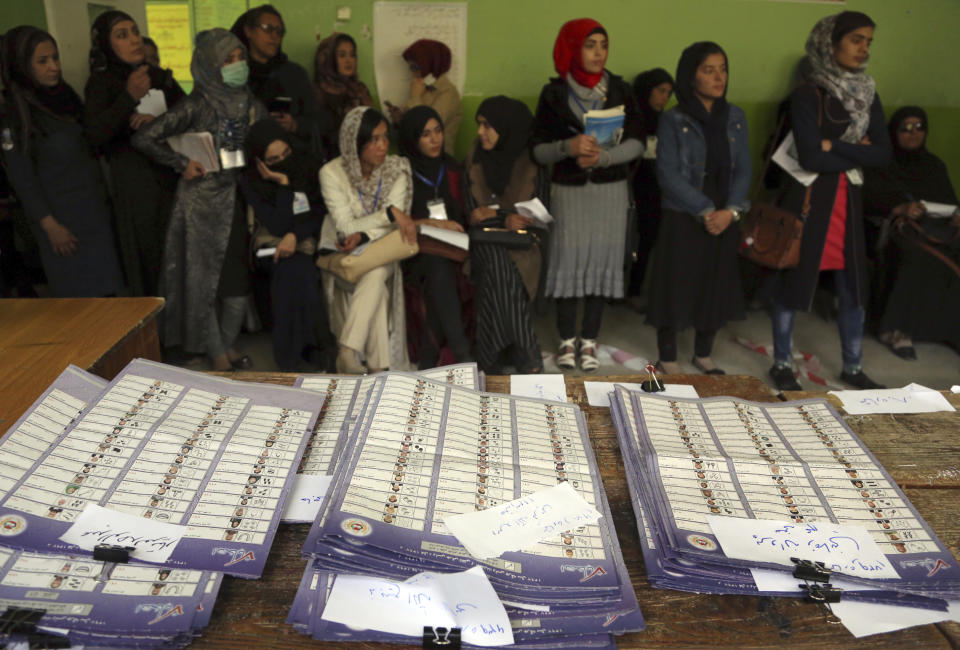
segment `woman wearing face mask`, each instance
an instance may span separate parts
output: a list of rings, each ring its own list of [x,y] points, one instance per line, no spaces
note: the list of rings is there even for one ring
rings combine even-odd
[[[333,120],[331,132],[337,134],[347,112],[358,106],[372,106],[373,102],[368,88],[357,76],[358,62],[356,42],[349,34],[335,33],[319,43],[315,57],[315,85],[319,102],[330,114]],[[337,142],[332,142],[332,151],[337,152]]]
[[[407,111],[401,120],[399,138],[400,152],[410,161],[413,177],[413,197],[410,213],[416,223],[463,232],[465,223],[459,190],[460,166],[453,158],[444,152],[444,126],[437,112],[427,106],[418,106]],[[419,286],[426,309],[426,326],[422,329],[419,344],[419,368],[424,369],[436,366],[443,341],[449,347],[457,363],[472,361],[471,346],[464,330],[457,284],[458,266],[449,259],[439,256],[421,253],[404,264],[409,280]]]
[[[388,125],[383,115],[371,108],[357,107],[348,112],[340,131],[341,156],[323,166],[320,173],[320,182],[324,200],[329,211],[321,231],[321,249],[350,252],[363,243],[377,239],[398,228],[405,242],[416,242],[416,227],[409,213],[412,199],[411,167],[405,158],[386,155],[389,147]],[[340,345],[336,366],[339,373],[355,374],[386,369],[403,370],[409,366],[406,348],[406,332],[402,280],[397,262],[369,270],[352,286],[347,286],[331,273],[323,273],[324,287],[330,307],[331,325]],[[357,356],[365,357],[367,367],[361,363]]]
[[[296,142],[275,120],[267,119],[254,124],[247,135],[246,148],[247,169],[239,177],[239,185],[247,205],[251,207],[259,226],[272,236],[268,244],[277,249],[272,257],[262,259],[271,276],[270,297],[272,316],[272,336],[274,360],[281,371],[296,372],[318,349],[318,325],[328,328],[320,292],[319,275],[314,262],[314,254],[323,219],[324,209],[319,184],[320,161],[308,153],[296,151]]]
[[[214,370],[250,367],[250,359],[232,348],[245,314],[248,289],[245,216],[237,198],[237,178],[244,166],[243,143],[250,125],[267,115],[264,107],[246,87],[247,69],[245,48],[233,34],[221,28],[199,32],[190,68],[194,81],[194,91],[180,103],[137,131],[132,140],[135,147],[158,163],[169,166],[181,175],[166,241],[161,288],[166,300],[164,327],[164,345],[182,347],[186,353],[207,354]],[[170,136],[190,132],[206,132],[212,135],[221,170],[205,170],[202,164],[174,151],[166,141]]]
[[[557,325],[561,339],[556,362],[563,369],[574,369],[578,353],[582,370],[593,373],[599,366],[597,343],[605,300],[623,297],[624,242],[629,198],[629,163],[642,154],[641,122],[631,88],[623,79],[605,70],[608,51],[608,34],[598,22],[586,18],[569,21],[559,31],[554,48],[554,64],[559,76],[551,80],[541,92],[533,127],[534,159],[541,164],[553,166],[551,192],[552,213],[556,222],[551,236],[545,295],[557,298]],[[601,146],[593,136],[585,134],[585,114],[592,110],[623,107],[625,115],[621,139]],[[584,316],[577,341],[577,309],[580,301],[584,302]]]
[[[85,90],[84,131],[89,144],[106,157],[110,171],[120,252],[130,292],[134,295],[158,295],[164,241],[178,176],[170,168],[154,163],[132,147],[130,140],[135,131],[155,118],[153,114],[140,112],[139,103],[150,91],[162,93],[166,107],[174,107],[185,95],[168,70],[163,70],[145,63],[145,46],[137,25],[129,15],[120,11],[108,11],[98,16],[91,31],[90,74]]]
[[[958,200],[944,162],[925,148],[930,126],[926,112],[921,107],[907,106],[898,110],[889,121],[888,128],[893,145],[893,161],[884,168],[865,169],[864,198],[866,212],[896,219],[883,268],[887,271],[890,290],[881,311],[880,337],[900,359],[916,360],[917,356],[912,340],[946,342],[960,351],[960,273],[948,264],[960,265],[960,211],[947,218],[929,216],[924,202],[957,206]],[[942,244],[927,241],[913,230],[914,223]]]
[[[646,302],[641,298],[646,269],[650,260],[650,254],[656,241],[660,223],[660,191],[656,178],[656,159],[657,141],[656,134],[660,116],[673,93],[674,81],[668,72],[660,67],[638,74],[633,83],[636,100],[642,116],[644,152],[633,179],[634,200],[638,231],[636,259],[632,265],[627,294],[627,302],[635,311],[644,311]]]
[[[502,95],[484,99],[477,110],[478,136],[466,159],[465,203],[471,226],[507,228],[511,230],[527,229],[535,225],[531,219],[517,213],[514,204],[536,198],[547,198],[546,175],[531,158],[528,144],[533,115],[523,102]],[[470,244],[471,275],[477,290],[477,362],[487,374],[503,374],[501,356],[522,375],[543,372],[541,351],[532,322],[532,301],[536,295],[540,276],[541,252],[537,244],[526,250],[507,250],[504,246],[489,244]]]
[[[2,151],[10,183],[21,202],[39,246],[41,259],[52,294],[57,297],[94,297],[114,295],[122,288],[121,270],[115,250],[108,199],[100,170],[83,136],[81,121],[83,108],[80,98],[62,79],[58,49],[55,41],[48,33],[30,26],[21,26],[8,31],[3,40],[2,81],[6,89],[2,138]]]
[[[401,55],[411,70],[410,97],[402,110],[385,101],[394,123],[399,124],[403,112],[415,106],[427,106],[432,108],[439,114],[445,130],[445,152],[453,156],[457,131],[462,118],[461,99],[459,92],[447,75],[451,67],[452,56],[449,47],[440,41],[425,39],[421,39],[409,46]]]
[[[660,369],[667,374],[683,372],[677,360],[677,331],[693,326],[696,331],[692,365],[705,374],[723,374],[710,357],[716,332],[729,320],[743,318],[743,302],[737,259],[740,214],[749,208],[747,197],[751,172],[746,119],[742,109],[727,102],[728,60],[723,50],[714,42],[698,42],[685,49],[678,64],[675,86],[679,105],[661,116],[657,133],[657,175],[662,195],[663,215],[653,269],[651,301],[647,321],[656,327]]]
[[[862,168],[881,167],[890,161],[891,148],[874,79],[865,73],[875,23],[864,13],[847,11],[824,18],[815,25],[806,44],[806,82],[798,87],[791,96],[791,125],[801,166],[818,174],[810,189],[809,210],[804,226],[799,266],[776,275],[777,284],[771,312],[775,362],[769,373],[779,390],[801,390],[792,370],[792,336],[796,310],[811,308],[821,271],[830,271],[838,301],[837,317],[843,364],[841,380],[859,389],[882,388],[864,373],[861,364],[864,317],[869,288],[862,208]],[[807,188],[790,176],[782,206],[798,214],[802,213]]]

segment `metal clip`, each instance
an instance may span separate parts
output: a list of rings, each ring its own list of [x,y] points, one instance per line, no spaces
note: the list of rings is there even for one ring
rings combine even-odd
[[[460,650],[461,646],[461,628],[452,628],[424,626],[423,631],[423,640],[422,647],[429,649],[456,650]]]
[[[128,563],[130,558],[130,552],[136,550],[136,547],[104,544],[99,544],[94,547],[93,560],[117,563]]]
[[[797,565],[793,573],[793,577],[799,579],[807,581],[816,582],[829,583],[832,571],[826,568],[823,562],[816,562],[793,557],[791,561]]]
[[[799,586],[806,591],[808,600],[827,604],[841,602],[842,589],[836,588],[830,583],[818,583],[814,584],[804,584]]]
[[[47,610],[11,606],[6,609],[4,613],[0,616],[0,635],[8,636],[14,634],[33,634],[36,630],[36,625],[45,614]]]

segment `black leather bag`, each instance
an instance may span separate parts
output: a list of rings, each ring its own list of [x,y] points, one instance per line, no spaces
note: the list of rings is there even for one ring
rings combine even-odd
[[[509,249],[527,250],[540,240],[534,232],[527,230],[511,230],[506,228],[492,227],[475,227],[470,229],[469,233],[471,245],[478,244],[488,244],[499,245]]]

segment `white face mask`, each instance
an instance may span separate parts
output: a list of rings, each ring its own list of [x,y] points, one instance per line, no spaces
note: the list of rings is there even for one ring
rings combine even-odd
[[[423,80],[425,84],[426,85],[430,86],[435,84],[437,80],[438,79],[431,74],[429,74],[425,76],[424,75]]]

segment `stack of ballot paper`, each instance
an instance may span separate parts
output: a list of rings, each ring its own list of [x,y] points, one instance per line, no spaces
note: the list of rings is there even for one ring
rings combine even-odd
[[[643,628],[643,620],[622,558],[581,410],[576,405],[481,392],[413,374],[389,373],[374,378],[363,405],[342,441],[330,486],[303,550],[310,559],[288,622],[318,640],[392,641],[407,642],[422,633],[423,625],[459,629],[466,647],[512,644],[525,647],[608,647],[614,635]],[[400,607],[393,618],[385,618],[383,602]]]
[[[752,570],[769,568],[789,577],[798,565],[791,558],[824,563],[827,575],[843,582],[842,600],[896,604],[946,611],[946,601],[960,599],[960,580],[954,571],[938,570],[957,565],[956,561],[879,462],[824,399],[764,404],[729,398],[695,399],[657,396],[617,386],[611,401],[611,412],[619,439],[638,524],[647,573],[653,586],[696,592],[751,594],[760,593]],[[771,590],[777,595],[802,595],[797,578]]]

